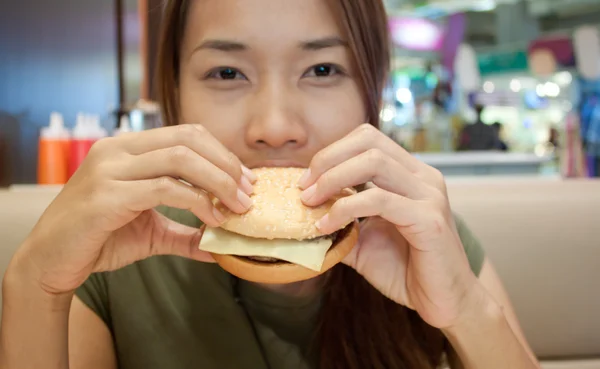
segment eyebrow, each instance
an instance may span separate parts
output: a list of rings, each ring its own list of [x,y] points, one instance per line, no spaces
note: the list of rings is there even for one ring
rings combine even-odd
[[[240,52],[250,50],[249,46],[240,42],[230,40],[210,39],[212,40],[207,40],[195,48],[192,54],[200,50],[214,50],[226,52]],[[300,48],[307,51],[317,51],[328,48],[337,47],[349,47],[348,43],[339,37],[334,36],[332,37],[328,37],[300,42]]]
[[[300,46],[303,50],[310,51],[317,51],[328,48],[337,47],[347,47],[349,46],[347,42],[336,36],[328,37],[307,41],[301,43]]]
[[[248,46],[242,43],[234,41],[213,39],[214,40],[207,40],[195,48],[194,52],[200,50],[204,50],[209,49],[227,52],[236,52],[248,50],[249,48]]]

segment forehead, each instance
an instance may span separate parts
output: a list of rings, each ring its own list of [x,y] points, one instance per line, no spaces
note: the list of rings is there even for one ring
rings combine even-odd
[[[274,47],[279,44],[295,40],[301,40],[327,36],[343,36],[328,0],[192,0],[188,15],[186,33],[186,39],[195,41],[200,39],[223,38],[235,39],[251,43],[266,43]]]

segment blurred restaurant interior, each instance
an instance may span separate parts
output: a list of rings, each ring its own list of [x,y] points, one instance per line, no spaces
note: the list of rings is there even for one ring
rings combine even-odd
[[[513,301],[527,337],[545,369],[600,369],[600,307],[598,258],[600,206],[600,139],[600,0],[386,0],[393,46],[392,68],[380,113],[380,130],[419,158],[438,169],[446,176],[452,209],[464,217],[493,260]],[[0,238],[9,240],[0,251],[0,272],[58,191],[47,193],[39,190],[62,186],[77,168],[94,142],[104,137],[161,126],[161,111],[155,99],[154,73],[163,0],[1,0],[0,9]]]
[[[531,175],[573,177],[594,177],[598,175],[598,137],[600,133],[598,20],[600,15],[600,2],[593,0],[446,0],[442,1],[386,0],[393,45],[392,69],[381,113],[381,130],[399,143],[448,175]],[[93,139],[114,134],[122,121],[128,121],[126,129],[139,130],[160,126],[160,109],[154,102],[153,73],[162,5],[160,0],[73,1],[61,0],[50,2],[24,0],[3,3],[0,15],[0,133],[1,183],[46,183],[38,176],[46,156],[38,151],[44,127],[48,127],[52,112],[56,122],[64,122],[65,132],[75,134],[77,122],[86,120],[96,124],[95,134],[86,132]],[[468,143],[468,127],[476,122],[493,128],[500,147],[477,147],[476,143]]]

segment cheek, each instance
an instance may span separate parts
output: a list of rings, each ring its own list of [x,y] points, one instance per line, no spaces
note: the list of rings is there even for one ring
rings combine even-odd
[[[366,111],[362,97],[357,86],[352,82],[347,88],[331,91],[324,96],[313,95],[306,98],[304,113],[307,121],[311,127],[311,132],[317,137],[318,141],[326,145],[338,140],[345,136],[362,124],[366,122]]]
[[[233,141],[241,136],[239,133],[243,128],[247,111],[241,100],[221,94],[216,94],[207,89],[195,85],[194,82],[182,82],[180,92],[180,100],[181,122],[186,123],[201,124],[216,138],[229,148],[236,143]]]

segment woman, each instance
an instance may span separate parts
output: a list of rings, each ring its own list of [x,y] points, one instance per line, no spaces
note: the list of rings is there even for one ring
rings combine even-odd
[[[451,215],[442,175],[421,163],[364,121],[376,123],[389,59],[384,7],[379,0],[169,0],[166,5],[159,66],[162,104],[169,127],[99,141],[83,165],[47,210],[16,254],[5,277],[1,343],[2,369],[115,368],[436,368],[446,353],[454,368],[538,368],[521,332],[507,297],[493,269],[466,228]],[[243,214],[251,205],[252,175],[247,166],[308,166],[301,184],[306,205],[318,204],[340,188],[372,182],[368,189],[337,203],[319,225],[325,233],[349,218],[363,218],[360,241],[343,264],[317,280],[284,286],[261,286],[233,279],[196,248],[202,236],[198,224],[219,225],[222,215],[213,208],[205,193],[212,193],[234,211]],[[180,183],[180,177],[194,186]]]

